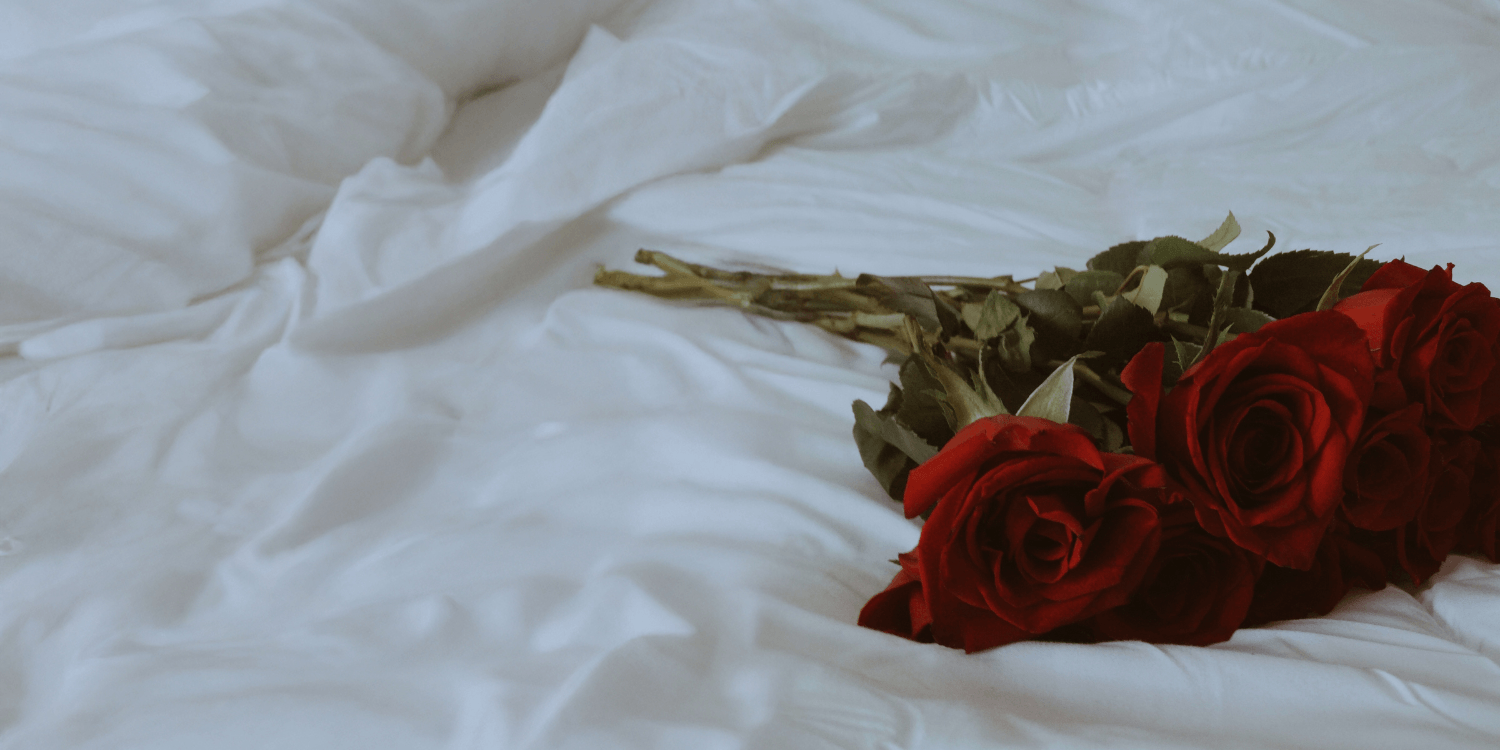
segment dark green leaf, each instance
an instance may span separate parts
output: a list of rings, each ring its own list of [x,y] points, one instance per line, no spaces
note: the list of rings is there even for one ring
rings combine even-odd
[[[1116,245],[1090,259],[1087,263],[1088,270],[1111,271],[1119,274],[1122,278],[1128,276],[1137,265],[1136,260],[1142,249],[1147,245],[1147,241],[1131,241]]]
[[[1251,333],[1256,331],[1265,324],[1276,320],[1270,316],[1262,312],[1241,307],[1231,307],[1225,314],[1225,322],[1237,333]]]
[[[1355,258],[1351,254],[1326,251],[1300,250],[1281,253],[1266,258],[1256,266],[1250,277],[1254,295],[1254,306],[1278,319],[1312,310],[1335,276],[1345,269]],[[1359,288],[1381,264],[1372,260],[1361,260],[1341,287],[1340,298],[1356,293]]]
[[[1086,400],[1080,398],[1074,395],[1069,412],[1069,422],[1082,428],[1097,440],[1102,440],[1105,436],[1104,418],[1096,408]]]
[[[1314,308],[1319,311],[1330,309],[1344,296],[1341,292],[1343,286],[1369,252],[1380,245],[1377,243],[1369,247],[1361,253],[1338,274],[1334,277]]]
[[[940,446],[946,443],[954,433],[939,401],[933,396],[933,392],[941,393],[942,387],[919,356],[908,357],[899,372],[901,386],[905,394],[896,413],[897,418],[930,444]]]
[[[920,464],[885,438],[885,425],[895,419],[880,416],[865,402],[856,400],[853,404],[855,419],[853,435],[863,463],[892,499],[902,503],[905,486],[910,470]]]
[[[1201,361],[1220,343],[1220,334],[1225,332],[1225,315],[1232,302],[1236,282],[1241,272],[1231,268],[1222,275],[1213,303],[1213,308],[1205,337],[1205,343],[1193,360],[1194,362]]]
[[[1070,338],[1076,339],[1082,331],[1082,316],[1081,305],[1065,292],[1058,290],[1028,290],[1017,295],[1015,301],[1024,309],[1032,314],[1030,324],[1040,332],[1054,331]]]
[[[997,395],[1010,412],[1017,410],[1040,382],[1041,376],[1028,369],[1023,372],[1008,372],[999,359],[998,354],[993,356],[982,350],[979,361],[980,370],[993,393]]]
[[[1164,381],[1169,384],[1175,383],[1185,370],[1196,357],[1201,348],[1199,345],[1172,338],[1172,347],[1168,348],[1164,368]]]
[[[1210,281],[1202,266],[1182,266],[1171,269],[1168,273],[1162,296],[1161,307],[1168,310],[1188,313],[1189,321],[1199,325],[1206,324],[1212,311],[1212,302],[1216,283]],[[1222,271],[1218,276],[1222,278]]]
[[[1105,306],[1086,339],[1085,345],[1090,349],[1104,352],[1111,365],[1123,363],[1137,352],[1156,335],[1156,328],[1153,323],[1153,316],[1142,308],[1117,296]]]
[[[1154,239],[1142,250],[1137,258],[1137,265],[1158,265],[1169,268],[1184,265],[1194,265],[1211,264],[1239,270],[1246,270],[1257,260],[1271,250],[1269,244],[1261,250],[1254,253],[1231,255],[1216,253],[1196,243],[1177,236],[1167,236]]]
[[[1093,305],[1093,295],[1096,290],[1106,295],[1111,295],[1116,292],[1124,281],[1124,276],[1113,271],[1103,270],[1091,270],[1076,274],[1062,288],[1081,305]]]

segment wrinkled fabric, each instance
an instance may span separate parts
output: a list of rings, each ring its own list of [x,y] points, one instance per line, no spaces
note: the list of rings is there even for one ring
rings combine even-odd
[[[704,262],[810,271],[1032,275],[1133,238],[1210,232],[1232,208],[1256,248],[1271,229],[1283,247],[1375,252],[1496,288],[1500,229],[1500,15],[1470,0],[1382,6],[1343,1],[1096,3],[661,0],[606,4],[410,3],[71,2],[0,9],[0,491],[0,748],[455,748],[1494,747],[1500,733],[1500,566],[1458,554],[1421,587],[1352,593],[1327,615],[1244,630],[1215,647],[1018,643],[973,656],[856,626],[859,608],[886,585],[919,532],[860,465],[848,404],[883,399],[892,370],[883,353],[804,326],[589,288],[595,266],[627,267],[640,246]]]

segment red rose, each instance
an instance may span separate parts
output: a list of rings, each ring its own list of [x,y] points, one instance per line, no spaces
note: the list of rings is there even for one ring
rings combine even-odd
[[[1430,440],[1422,426],[1423,410],[1420,404],[1412,404],[1403,409],[1378,417],[1373,413],[1368,416],[1361,437],[1347,460],[1344,475],[1344,511],[1351,524],[1359,528],[1378,531],[1392,529],[1407,523],[1414,518],[1426,498],[1428,465],[1430,460]]]
[[[1494,434],[1484,434],[1480,438],[1470,485],[1471,504],[1465,519],[1461,524],[1455,551],[1482,553],[1494,562],[1500,562],[1500,442]]]
[[[1309,570],[1298,570],[1271,565],[1265,567],[1255,587],[1255,595],[1244,625],[1257,625],[1273,621],[1325,615],[1330,612],[1355,585],[1376,591],[1386,586],[1386,569],[1379,555],[1353,541],[1346,521],[1337,520],[1324,536],[1313,565]]]
[[[913,638],[930,616],[930,635],[937,643],[973,652],[1032,637],[1125,602],[1153,559],[1159,542],[1158,509],[1165,501],[1168,478],[1158,465],[1138,457],[1100,452],[1086,432],[1074,426],[1030,417],[1000,416],[977,421],[961,430],[940,453],[911,472],[904,496],[908,518],[931,510],[913,559],[926,612],[917,603],[909,567],[865,608],[861,622]]]
[[[1457,285],[1451,278],[1451,268],[1436,267],[1427,272],[1398,259],[1384,265],[1373,274],[1358,293],[1338,303],[1334,309],[1348,315],[1366,332],[1370,348],[1376,352],[1379,371],[1396,377],[1410,400],[1424,405],[1433,424],[1468,430],[1500,412],[1500,305],[1482,284]]]
[[[1435,437],[1426,502],[1412,521],[1396,530],[1387,548],[1394,552],[1394,561],[1410,575],[1414,583],[1419,584],[1436,572],[1457,542],[1461,524],[1471,503],[1471,485],[1480,448],[1479,442],[1466,434],[1457,433]]]
[[[916,550],[898,555],[898,559],[901,569],[885,590],[871,599],[861,611],[858,621],[859,626],[882,631],[923,643],[932,643],[931,618],[922,590]]]
[[[1187,489],[1201,526],[1280,566],[1304,569],[1310,567],[1323,533],[1343,497],[1343,474],[1347,455],[1357,441],[1372,388],[1372,364],[1364,333],[1343,314],[1327,311],[1302,314],[1267,324],[1256,332],[1243,334],[1213,350],[1203,361],[1187,370],[1169,393],[1162,393],[1163,344],[1150,343],[1126,366],[1121,379],[1134,395],[1127,409],[1131,441],[1137,454],[1159,461]]]
[[[1210,535],[1197,524],[1190,505],[1182,501],[1164,514],[1161,546],[1134,595],[1124,605],[1097,615],[1090,623],[1098,640],[1143,640],[1149,642],[1206,645],[1227,640],[1242,623],[1250,606],[1261,561],[1226,539]]]

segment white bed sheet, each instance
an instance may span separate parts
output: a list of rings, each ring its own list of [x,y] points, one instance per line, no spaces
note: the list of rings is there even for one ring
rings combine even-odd
[[[851,399],[884,396],[882,353],[807,328],[587,288],[596,263],[625,266],[640,245],[720,263],[759,263],[810,271],[1021,273],[1072,263],[1120,239],[1209,230],[1232,208],[1251,235],[1272,229],[1287,248],[1363,249],[1424,264],[1454,261],[1458,276],[1500,285],[1500,11],[1493,3],[1219,2],[648,2],[557,5],[388,3],[353,4],[73,4],[53,13],[6,10],[38,31],[0,36],[1,174],[0,331],[14,351],[0,366],[0,748],[411,748],[1494,747],[1500,736],[1500,566],[1457,556],[1423,589],[1352,594],[1331,616],[1244,630],[1214,648],[1023,643],[972,656],[855,627],[853,620],[918,534],[863,470],[849,435]],[[189,83],[181,100],[147,102],[141,75]],[[300,59],[273,87],[243,55],[271,67]],[[464,103],[437,136],[459,97],[510,78],[516,83]],[[24,98],[50,86],[67,100],[41,111]],[[152,72],[104,66],[123,58],[167,60]],[[249,100],[261,119],[206,116]],[[91,252],[124,269],[106,279]],[[234,66],[224,39],[246,39]]]

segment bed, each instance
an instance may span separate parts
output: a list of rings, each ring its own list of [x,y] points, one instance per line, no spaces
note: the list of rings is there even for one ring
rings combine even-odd
[[[1250,237],[1272,230],[1285,248],[1362,249],[1421,265],[1454,262],[1457,277],[1500,286],[1500,6],[1490,0],[1205,2],[734,1],[70,0],[0,7],[0,744],[0,748],[685,748],[1482,748],[1500,743],[1500,565],[1455,555],[1427,585],[1351,594],[1329,616],[1242,630],[1215,647],[1020,643],[972,655],[856,627],[856,616],[919,534],[864,469],[850,435],[853,399],[881,402],[894,372],[881,351],[801,325],[590,287],[596,267],[626,268],[642,246],[714,265],[805,271],[1028,276],[1131,238],[1210,231],[1232,209]]]

